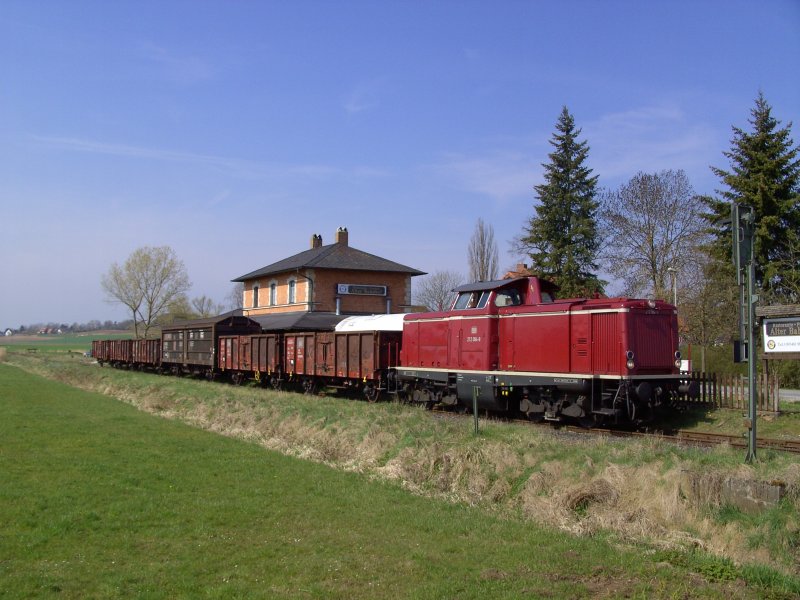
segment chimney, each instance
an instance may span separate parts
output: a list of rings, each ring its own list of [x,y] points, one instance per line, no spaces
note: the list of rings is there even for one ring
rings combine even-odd
[[[348,245],[348,231],[346,227],[339,227],[336,232],[335,239],[337,244],[340,244],[346,246]]]
[[[321,235],[313,234],[311,238],[311,248],[314,249],[318,248],[322,246],[322,237]]]

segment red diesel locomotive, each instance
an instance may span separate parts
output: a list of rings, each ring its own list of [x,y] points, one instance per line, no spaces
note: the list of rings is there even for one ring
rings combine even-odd
[[[449,311],[405,315],[401,361],[395,375],[404,395],[413,402],[471,407],[476,396],[479,407],[495,411],[521,411],[533,420],[573,418],[585,423],[639,421],[651,418],[655,409],[682,395],[696,395],[697,389],[681,377],[676,307],[661,301],[621,298],[585,299],[555,299],[555,286],[536,277],[469,284],[458,288],[453,307]]]

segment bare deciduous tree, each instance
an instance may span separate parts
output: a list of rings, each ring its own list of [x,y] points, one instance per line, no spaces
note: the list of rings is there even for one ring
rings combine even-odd
[[[419,288],[415,294],[415,302],[426,307],[430,310],[435,311],[443,311],[449,308],[453,298],[453,294],[452,290],[463,283],[463,279],[461,275],[452,271],[438,271],[422,278],[419,284]]]
[[[230,310],[242,309],[244,305],[244,282],[236,282],[229,293],[226,297],[227,305]]]
[[[737,314],[738,290],[727,269],[707,255],[699,254],[697,264],[686,268],[680,273],[679,298],[678,308],[681,328],[681,342],[699,346],[701,355],[700,370],[705,371],[705,349],[717,343],[733,339],[737,332],[737,319],[731,316]]]
[[[139,327],[142,326],[142,337],[146,337],[157,318],[166,312],[170,304],[185,293],[191,286],[184,264],[169,246],[139,248],[132,253],[121,267],[115,262],[101,279],[101,284],[111,302],[118,302],[128,307],[133,317],[135,337],[140,337]]]
[[[702,205],[683,171],[666,170],[655,174],[639,173],[617,190],[605,192],[602,199],[601,217],[606,244],[601,254],[607,271],[625,284],[625,293],[633,295],[653,294],[655,298],[669,299],[670,267],[680,272],[688,269],[697,259],[705,225],[701,218]]]
[[[225,308],[223,304],[217,303],[210,298],[204,295],[192,299],[191,304],[198,316],[202,318],[210,317],[218,315],[224,312]]]
[[[485,281],[497,279],[498,274],[498,251],[497,244],[494,238],[494,230],[492,226],[484,223],[483,219],[479,218],[476,224],[475,230],[468,247],[468,258],[471,281]]]

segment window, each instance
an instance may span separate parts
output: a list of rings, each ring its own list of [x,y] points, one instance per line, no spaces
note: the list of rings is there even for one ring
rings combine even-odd
[[[460,293],[453,307],[454,310],[460,310],[476,308],[484,308],[486,305],[490,296],[490,291],[464,292]]]
[[[254,309],[255,308],[259,306],[259,288],[258,284],[257,284],[253,286],[253,301],[252,305]]]
[[[288,303],[293,305],[296,301],[296,280],[289,280],[288,287]]]
[[[499,307],[510,306],[516,306],[522,303],[518,290],[514,289],[504,290],[498,291],[495,301],[495,305]]]
[[[271,306],[275,306],[277,303],[277,285],[275,282],[271,282],[269,290],[269,302]]]
[[[454,310],[462,310],[468,308],[472,295],[470,292],[463,292],[458,295],[456,302],[453,307]]]

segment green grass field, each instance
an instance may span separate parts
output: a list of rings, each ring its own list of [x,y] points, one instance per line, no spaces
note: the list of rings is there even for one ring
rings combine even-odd
[[[124,339],[133,337],[129,332],[102,333],[89,333],[54,335],[17,335],[6,337],[0,337],[0,347],[6,346],[10,350],[14,351],[49,352],[66,352],[83,353],[90,350],[92,341],[102,339]]]
[[[0,363],[0,597],[118,598],[254,598],[501,598],[652,597],[787,598],[798,592],[791,580],[737,569],[729,562],[694,553],[655,552],[613,544],[603,536],[577,537],[511,519],[499,518],[479,509],[413,495],[398,486],[271,452],[253,444],[202,431],[176,421],[154,417],[104,395],[88,393]]]

